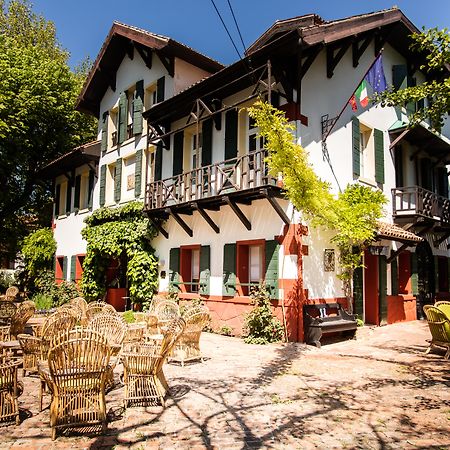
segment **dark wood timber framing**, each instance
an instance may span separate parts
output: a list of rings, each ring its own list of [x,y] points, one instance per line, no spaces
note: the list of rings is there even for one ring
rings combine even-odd
[[[96,59],[77,100],[76,109],[98,117],[100,112],[99,108],[100,102],[108,87],[115,90],[115,75],[125,55],[133,58],[135,48],[148,68],[152,68],[152,52],[155,52],[165,67],[170,76],[174,76],[174,58],[180,58],[210,73],[214,73],[223,68],[223,65],[168,37],[154,34],[145,30],[120,23],[115,21]]]
[[[181,227],[188,235],[188,236],[193,237],[193,232],[192,230],[186,222],[181,218],[179,214],[169,207],[166,211],[166,213],[170,214]]]
[[[225,201],[230,207],[248,231],[251,231],[251,223],[242,211],[234,200],[230,199],[230,197],[226,196],[224,198]]]
[[[285,224],[289,226],[291,222],[286,214],[280,205],[274,197],[273,192],[268,190],[269,189],[262,189],[261,192],[263,196],[267,199],[275,211],[283,221]]]
[[[151,216],[149,216],[149,218],[150,222],[154,225],[163,236],[167,239],[169,238],[169,234],[162,226],[160,220],[156,219]]]
[[[198,205],[198,203],[193,203],[193,207],[194,207],[213,230],[218,234],[220,233],[220,229],[218,226],[212,219],[208,214],[205,209]]]

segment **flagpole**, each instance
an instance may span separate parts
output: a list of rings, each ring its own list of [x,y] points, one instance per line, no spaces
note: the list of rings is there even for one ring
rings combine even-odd
[[[331,132],[337,122],[342,115],[349,103],[349,102],[356,92],[358,88],[364,80],[366,76],[372,68],[380,55],[381,55],[384,50],[383,46],[377,54],[374,60],[368,69],[367,69],[359,83],[356,86],[356,87],[348,99],[338,115],[333,120],[333,122],[331,126],[327,131],[324,137],[321,138],[324,143]]]

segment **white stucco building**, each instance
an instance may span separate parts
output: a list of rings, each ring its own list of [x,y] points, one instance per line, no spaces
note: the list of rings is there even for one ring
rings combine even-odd
[[[244,313],[250,309],[249,287],[262,279],[270,289],[275,310],[286,326],[291,341],[303,339],[302,304],[314,302],[346,302],[337,273],[337,251],[329,241],[333,234],[309,227],[282,193],[282,179],[268,176],[263,143],[245,108],[262,96],[284,111],[295,127],[294,136],[307,151],[316,173],[331,184],[334,194],[351,183],[360,183],[383,192],[388,200],[385,217],[374,244],[364,253],[365,268],[354,274],[355,310],[367,323],[381,324],[416,318],[416,297],[421,305],[449,292],[448,240],[450,233],[447,162],[450,147],[445,126],[442,136],[430,131],[428,124],[407,130],[407,110],[370,104],[354,111],[347,102],[376,59],[381,54],[387,84],[399,88],[426,80],[419,70],[420,57],[410,52],[408,35],[417,30],[398,8],[327,22],[314,14],[277,22],[249,48],[246,59],[225,67],[169,39],[120,24],[114,24],[80,96],[78,108],[99,117],[101,149],[91,207],[115,206],[134,199],[145,200],[145,212],[160,232],[152,243],[160,260],[159,292],[167,292],[171,286],[185,299],[201,297],[209,307],[216,323],[227,323],[239,334]],[[82,211],[54,218],[59,257],[81,257],[85,248],[79,237]],[[55,179],[62,199],[66,193],[63,178]],[[75,178],[82,169],[74,167]]]

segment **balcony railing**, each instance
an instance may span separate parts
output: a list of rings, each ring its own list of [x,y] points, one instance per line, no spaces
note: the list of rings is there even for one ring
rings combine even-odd
[[[270,185],[275,186],[277,180],[268,174],[268,167],[265,159],[267,151],[263,150],[229,160],[196,169],[162,180],[147,184],[145,205],[147,210],[163,208],[189,202],[231,194],[237,192]]]
[[[416,215],[450,224],[450,200],[435,193],[418,186],[413,186],[409,187],[392,188],[393,214],[396,218],[407,215]]]

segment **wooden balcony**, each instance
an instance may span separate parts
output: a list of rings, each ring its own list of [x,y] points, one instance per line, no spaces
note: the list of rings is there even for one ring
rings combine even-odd
[[[206,209],[222,202],[222,197],[227,196],[240,199],[246,203],[259,196],[259,189],[268,187],[278,189],[276,179],[268,175],[268,168],[265,159],[266,151],[258,151],[230,160],[192,170],[173,177],[147,184],[146,190],[145,207],[146,211],[161,210],[171,207],[182,207],[197,202],[203,205]]]
[[[410,223],[425,222],[436,222],[445,226],[450,226],[450,200],[435,193],[418,186],[396,188],[392,189],[392,193],[393,215],[396,222]]]

